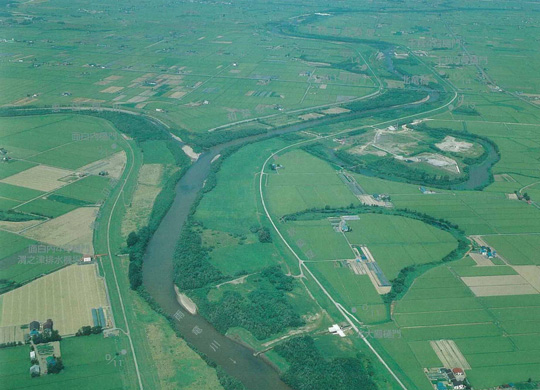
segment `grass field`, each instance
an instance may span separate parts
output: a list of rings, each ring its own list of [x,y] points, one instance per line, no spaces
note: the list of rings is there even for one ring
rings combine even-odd
[[[115,152],[115,139],[118,135],[113,131],[108,123],[102,120],[78,115],[54,115],[50,116],[35,116],[11,118],[0,118],[0,139],[9,156],[14,159],[21,159],[25,161],[70,170],[75,170],[97,160],[107,157]],[[106,135],[97,137],[97,133]]]
[[[212,247],[211,262],[226,274],[233,275],[239,271],[256,272],[263,268],[283,261],[283,255],[273,244],[260,243],[256,235],[249,230],[253,226],[257,227],[261,225],[262,219],[258,213],[261,209],[257,199],[258,172],[263,161],[263,156],[270,151],[282,145],[282,140],[274,139],[265,142],[248,145],[225,160],[217,176],[217,186],[203,197],[195,215],[196,219],[202,222],[206,229],[203,236],[206,245]]]
[[[278,157],[273,163],[280,164],[284,167],[268,175],[265,190],[268,194],[270,210],[277,215],[282,215],[315,207],[322,208],[326,206],[347,206],[351,203],[359,204],[357,199],[342,182],[335,169],[325,162],[312,156],[305,151],[295,150]]]
[[[31,388],[36,386],[45,389],[74,388],[88,390],[98,387],[107,390],[132,388],[133,380],[127,376],[129,372],[126,367],[130,364],[130,355],[125,353],[127,346],[127,339],[123,336],[104,338],[100,335],[68,338],[61,341],[60,345],[63,363],[65,367],[60,374],[52,374],[32,379],[29,374],[30,361],[29,356],[29,346],[19,346],[0,350],[0,377],[3,383],[3,388],[12,390],[24,388]]]
[[[401,269],[414,264],[418,265],[426,263],[439,261],[455,247],[455,241],[449,234],[429,226],[421,222],[402,217],[372,214],[363,214],[358,221],[347,221],[352,231],[345,233],[335,232],[328,220],[304,221],[288,222],[285,231],[299,253],[304,254],[308,267],[314,271],[327,288],[331,289],[356,316],[365,322],[372,323],[388,320],[388,309],[367,275],[358,275],[340,260],[357,258],[350,245],[366,245],[389,280],[395,278]]]
[[[91,309],[101,307],[105,309],[109,306],[102,278],[98,277],[96,264],[90,265],[72,265],[0,296],[2,311],[0,322],[0,326],[18,325],[25,324],[35,320],[44,321],[49,318],[53,319],[55,329],[62,335],[75,334],[82,326],[93,325]]]

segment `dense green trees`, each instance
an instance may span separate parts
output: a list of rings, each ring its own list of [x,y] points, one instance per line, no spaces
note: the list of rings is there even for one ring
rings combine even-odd
[[[374,373],[369,361],[359,354],[354,358],[335,358],[331,360],[325,359],[317,348],[312,337],[306,336],[291,339],[282,344],[277,346],[274,350],[286,359],[290,366],[288,370],[282,376],[283,380],[293,388],[299,390],[313,390],[317,389],[334,390],[376,390],[377,388],[373,380]]]
[[[45,218],[41,216],[27,214],[12,210],[0,210],[0,220],[3,221],[18,222],[34,220],[40,220]]]
[[[233,131],[229,130],[216,131],[209,133],[208,132],[200,133],[191,132],[184,130],[177,130],[183,141],[198,147],[200,149],[207,149],[213,146],[220,145],[234,140],[256,135],[267,133],[267,130],[263,128],[258,128],[254,127],[253,129],[245,129]]]
[[[265,281],[258,282],[254,290],[245,295],[235,291],[227,291],[223,293],[223,297],[217,302],[211,302],[206,299],[207,288],[197,292],[197,303],[201,312],[220,332],[225,333],[230,327],[242,327],[249,331],[258,339],[266,339],[290,327],[297,327],[306,324],[294,310],[287,300],[283,292]]]
[[[210,284],[224,280],[224,275],[207,260],[209,249],[202,246],[202,237],[192,227],[186,226],[180,235],[179,244],[176,249],[174,258],[175,276],[175,283],[181,290],[190,290],[204,287]]]
[[[279,266],[273,266],[265,269],[261,272],[261,276],[267,279],[277,290],[288,291],[292,291],[294,287],[294,280],[292,277],[285,275]]]
[[[112,111],[96,111],[86,110],[82,112],[82,114],[102,118],[113,123],[116,128],[121,132],[131,137],[138,143],[150,140],[167,140],[171,138],[168,130],[161,124],[155,120],[145,116]]]
[[[76,332],[75,336],[87,336],[93,334],[98,334],[102,333],[102,327],[100,326],[92,326],[94,327],[88,326],[84,326]]]
[[[58,330],[53,330],[48,334],[47,334],[43,332],[36,335],[32,336],[32,341],[36,344],[46,343],[54,341],[60,341],[62,338],[59,334]]]
[[[272,239],[270,231],[267,227],[259,226],[254,226],[250,227],[250,231],[258,236],[259,242],[264,243],[271,243]]]

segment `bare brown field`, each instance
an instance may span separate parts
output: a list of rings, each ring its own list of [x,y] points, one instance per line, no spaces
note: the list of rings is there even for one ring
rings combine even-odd
[[[430,341],[431,346],[437,355],[443,366],[450,369],[458,367],[466,370],[471,369],[471,367],[453,340],[438,340],[436,341]]]
[[[475,261],[477,266],[494,266],[493,262],[490,259],[483,255],[478,253],[469,253],[469,256]]]
[[[116,179],[120,178],[126,163],[126,155],[124,151],[114,154],[113,155],[101,160],[96,161],[81,168],[77,171],[95,175],[99,174],[99,172],[104,171],[108,172],[108,176]]]
[[[0,229],[12,232],[16,232],[17,233],[27,228],[40,223],[44,221],[38,220],[32,220],[30,221],[15,222],[7,221],[0,221]]]
[[[340,114],[350,112],[350,110],[345,108],[339,107],[334,107],[322,111],[322,113],[327,114]]]
[[[63,186],[68,183],[58,180],[64,177],[72,174],[72,171],[58,168],[41,165],[39,165],[26,170],[1,180],[0,181],[9,184],[48,192]]]
[[[72,251],[79,252],[84,251],[84,254],[93,254],[93,223],[97,215],[99,207],[82,207],[29,229],[24,232],[25,236],[30,238]]]

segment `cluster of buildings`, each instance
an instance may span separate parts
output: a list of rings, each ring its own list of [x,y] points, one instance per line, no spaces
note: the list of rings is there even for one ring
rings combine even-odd
[[[63,367],[61,359],[60,345],[59,341],[54,341],[42,342],[45,340],[51,340],[51,336],[53,335],[53,321],[49,319],[44,322],[34,321],[30,322],[29,327],[29,332],[26,336],[31,346],[29,357],[31,362],[31,366],[29,370],[31,376],[35,377],[59,372]]]
[[[481,246],[480,249],[480,254],[490,259],[495,257],[497,253],[496,252],[494,249],[488,246]]]
[[[465,371],[461,368],[457,367],[452,369],[442,367],[444,368],[435,368],[425,369],[425,373],[432,384],[435,390],[461,390],[470,389],[471,387],[467,380]]]
[[[53,323],[52,319],[47,319],[45,322],[41,323],[38,321],[34,321],[30,322],[29,327],[29,332],[26,337],[25,341],[29,341],[33,338],[42,334],[43,336],[48,337],[52,336],[53,327]]]

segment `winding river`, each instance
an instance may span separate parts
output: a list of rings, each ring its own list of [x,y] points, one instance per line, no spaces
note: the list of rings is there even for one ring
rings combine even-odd
[[[212,160],[224,149],[245,142],[262,140],[269,137],[314,127],[315,121],[288,126],[270,133],[261,134],[236,140],[216,146],[203,153],[196,162],[192,164],[185,174],[177,184],[174,202],[150,241],[144,258],[143,271],[143,284],[148,292],[165,313],[175,318],[174,325],[186,339],[232,376],[243,382],[247,388],[265,390],[290,388],[279,377],[278,372],[264,356],[254,356],[254,351],[247,347],[221,334],[200,315],[192,315],[179,304],[174,289],[174,279],[173,258],[178,238],[189,214],[191,207],[210,172]],[[489,181],[490,157],[482,163],[471,168],[470,179],[462,185],[472,188],[478,186],[478,182]],[[329,118],[315,122],[318,124],[332,121],[336,118]],[[364,113],[346,114],[347,117],[366,115]]]
[[[221,334],[201,316],[189,314],[177,301],[173,285],[174,273],[172,261],[177,241],[181,230],[188,216],[190,209],[210,171],[212,159],[216,156],[225,148],[243,142],[259,138],[265,138],[266,134],[227,143],[217,146],[202,154],[199,158],[187,171],[177,184],[174,202],[150,241],[144,258],[143,271],[143,284],[148,292],[163,310],[167,314],[175,318],[174,324],[186,340],[224,369],[227,373],[243,382],[248,389],[290,389],[287,385],[280,380],[278,373],[264,357],[255,357],[252,350]]]

